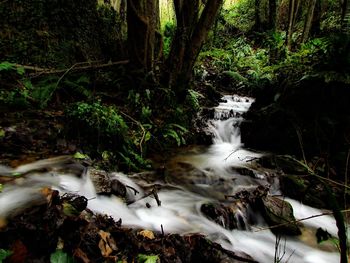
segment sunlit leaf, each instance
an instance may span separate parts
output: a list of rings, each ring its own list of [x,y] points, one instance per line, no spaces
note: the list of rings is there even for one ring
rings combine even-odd
[[[77,152],[72,156],[76,159],[88,159],[89,157],[89,156],[79,152]]]
[[[1,63],[0,64],[0,71],[5,70],[9,70],[14,68],[14,64],[6,61]]]
[[[137,262],[140,263],[155,263],[159,262],[159,258],[158,255],[149,255],[139,254],[137,258]]]

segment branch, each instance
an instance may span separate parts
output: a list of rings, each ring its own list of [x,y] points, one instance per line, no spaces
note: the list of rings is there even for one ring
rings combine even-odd
[[[15,67],[21,67],[25,69],[26,70],[33,71],[36,73],[44,74],[48,74],[67,73],[73,70],[73,68],[76,72],[76,70],[97,69],[104,68],[113,66],[118,65],[128,64],[130,60],[123,60],[121,61],[113,62],[102,64],[96,64],[100,62],[101,61],[85,62],[79,62],[71,66],[70,68],[66,69],[54,69],[31,66],[19,64],[14,64]]]
[[[139,145],[140,150],[141,154],[141,157],[143,153],[142,144],[144,140],[146,134],[146,130],[141,123],[142,122],[140,122],[136,120],[132,117],[129,115],[121,111],[119,111],[120,113],[134,122],[138,125],[139,125],[142,130],[142,135]]]

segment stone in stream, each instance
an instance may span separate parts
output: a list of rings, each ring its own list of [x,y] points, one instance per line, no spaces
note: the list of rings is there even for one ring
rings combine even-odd
[[[109,195],[113,194],[117,196],[124,197],[126,196],[126,186],[122,183],[116,179],[112,179],[106,171],[94,169],[95,168],[88,168],[88,173],[92,182],[94,185],[97,194],[108,195]]]
[[[286,201],[276,197],[272,196],[266,196],[261,199],[263,207],[262,215],[271,228],[272,226],[271,230],[274,234],[279,235],[300,235],[301,231],[297,223],[295,223],[295,219],[292,206]],[[273,227],[277,225],[279,227]]]

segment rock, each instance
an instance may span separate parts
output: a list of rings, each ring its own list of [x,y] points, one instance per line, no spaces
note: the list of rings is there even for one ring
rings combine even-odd
[[[228,197],[235,200],[230,202],[214,203],[209,203],[201,205],[201,212],[209,219],[222,226],[227,229],[249,229],[250,225],[255,223],[253,218],[250,217],[250,212],[251,208],[257,208],[260,203],[262,198],[267,194],[268,188],[261,186],[259,186],[254,189],[241,191],[234,195]]]
[[[277,235],[300,235],[301,231],[299,227],[296,223],[292,222],[296,220],[293,214],[293,209],[291,205],[286,201],[276,197],[272,196],[267,196],[262,198],[263,212],[263,216],[267,223],[271,226],[281,225],[282,226],[272,228],[271,231]]]
[[[117,196],[124,197],[122,198],[126,197],[127,191],[126,186],[122,183],[116,179],[113,179],[111,182],[111,190],[112,194],[116,195]]]
[[[243,205],[235,202],[234,203],[228,204],[213,203],[203,204],[201,207],[201,212],[209,219],[227,229],[246,229],[250,227],[246,222],[246,212],[241,210],[241,206],[244,209]]]
[[[112,194],[112,186],[111,179],[106,171],[94,169],[95,168],[89,168],[87,173],[88,173],[89,176],[95,187],[96,193],[99,194],[103,194],[108,195]]]

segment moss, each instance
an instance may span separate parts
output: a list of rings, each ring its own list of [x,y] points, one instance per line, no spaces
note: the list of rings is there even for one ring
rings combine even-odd
[[[48,1],[40,0],[14,0],[12,1],[6,1],[0,5],[0,23],[2,26],[0,29],[0,56],[2,59],[24,64],[32,64],[44,66],[61,67],[65,67],[80,61],[105,59],[109,59],[112,53],[119,55],[115,47],[120,46],[121,38],[117,35],[118,29],[116,12],[111,9],[105,10],[101,13],[98,9],[96,0],[59,1],[57,0]],[[110,33],[108,38],[106,38],[108,32]]]

